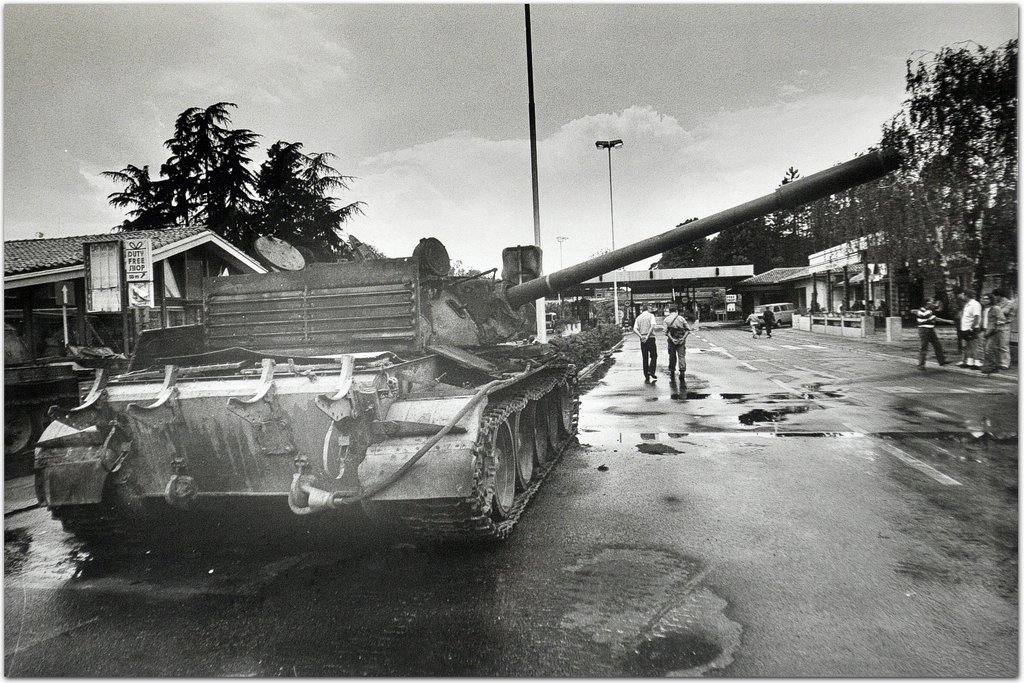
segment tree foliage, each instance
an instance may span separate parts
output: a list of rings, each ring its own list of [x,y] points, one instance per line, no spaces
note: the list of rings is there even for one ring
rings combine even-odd
[[[251,130],[231,128],[230,109],[237,105],[223,101],[204,108],[188,108],[176,118],[173,136],[164,143],[171,155],[160,167],[160,179],[151,179],[148,166],[129,165],[120,171],[108,171],[101,174],[124,188],[108,196],[111,205],[127,210],[127,218],[118,228],[122,230],[157,229],[200,224],[246,250],[259,235],[274,236],[292,242],[313,260],[336,260],[359,248],[373,250],[347,235],[342,226],[361,210],[361,201],[342,205],[330,193],[347,189],[352,177],[339,174],[330,164],[334,156],[328,153],[303,153],[302,143],[276,142],[267,149],[267,159],[254,174],[251,155],[261,137]]]
[[[861,237],[868,237],[868,260],[890,264],[924,280],[951,282],[962,274],[978,288],[987,275],[1015,276],[1017,268],[1017,40],[1010,41],[995,51],[971,44],[946,47],[927,59],[907,60],[906,99],[901,110],[883,127],[878,147],[901,155],[901,168],[879,181],[865,184],[797,209],[782,211],[748,222],[700,242],[670,250],[663,255],[661,266],[753,264],[757,273],[774,267],[806,265],[809,254]],[[782,185],[799,179],[799,172],[791,166],[782,179]]]

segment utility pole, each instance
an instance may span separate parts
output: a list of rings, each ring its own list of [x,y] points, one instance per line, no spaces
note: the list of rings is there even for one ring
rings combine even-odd
[[[528,106],[530,137],[533,205],[534,231],[535,246],[541,248],[537,146],[536,122],[533,75],[532,42],[530,15],[530,4],[525,4],[525,19],[528,86]],[[536,314],[537,340],[542,343],[547,342],[545,306],[545,299],[541,298],[536,301]]]

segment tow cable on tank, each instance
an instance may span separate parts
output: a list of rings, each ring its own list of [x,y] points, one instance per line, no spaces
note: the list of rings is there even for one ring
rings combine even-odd
[[[531,368],[529,363],[523,371],[505,379],[493,381],[482,386],[447,424],[426,442],[406,462],[387,478],[355,495],[348,496],[338,492],[329,492],[313,486],[314,476],[302,473],[307,464],[304,459],[296,459],[297,471],[293,475],[288,497],[288,506],[294,514],[303,515],[329,510],[355,503],[375,495],[401,479],[411,468],[452,430],[464,416],[489,394],[514,383],[529,374]],[[326,462],[330,431],[325,442],[324,458]]]

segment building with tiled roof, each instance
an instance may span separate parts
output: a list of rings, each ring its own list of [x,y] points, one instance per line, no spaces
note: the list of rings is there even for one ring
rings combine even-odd
[[[823,310],[839,310],[843,307],[857,305],[870,309],[887,299],[886,264],[866,263],[865,238],[860,238],[810,255],[807,266],[774,268],[737,283],[733,290],[742,295],[744,310],[752,310],[754,306],[769,303],[792,303],[800,310],[819,308]]]
[[[120,351],[142,330],[152,327],[174,326],[199,322],[202,314],[202,279],[207,276],[268,272],[259,262],[202,225],[151,230],[4,241],[3,247],[5,312],[5,334],[19,334],[33,357],[63,355],[65,345],[104,346]],[[87,312],[86,274],[84,252],[86,243],[133,240],[151,239],[153,269],[152,298],[155,304],[152,308],[134,309],[126,322],[120,313]],[[64,318],[68,321],[65,334]]]

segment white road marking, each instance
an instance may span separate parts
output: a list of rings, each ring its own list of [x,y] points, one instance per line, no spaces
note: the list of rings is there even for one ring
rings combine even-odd
[[[953,485],[960,486],[960,482],[942,473],[931,466],[913,457],[901,449],[885,442],[879,442],[879,445],[890,453],[906,465],[923,473],[944,485]]]
[[[841,377],[839,376],[824,372],[820,370],[815,370],[803,367],[792,365],[793,368],[801,371],[810,373],[825,377],[832,379],[841,379]]]
[[[782,349],[783,348],[794,350],[799,350],[803,348],[802,346],[790,345],[782,345]]]
[[[778,348],[770,345],[761,345],[759,348],[766,350],[772,350],[770,351],[778,350]]]
[[[809,344],[805,344],[804,347],[805,348],[821,349],[825,349],[826,347],[818,345]]]
[[[748,362],[741,362],[740,365],[744,366],[754,371],[758,371],[758,368],[755,367]]]
[[[775,383],[782,388],[787,392],[799,396],[803,395],[797,390],[792,388],[783,382],[779,380],[772,378],[768,378],[774,383]]]

